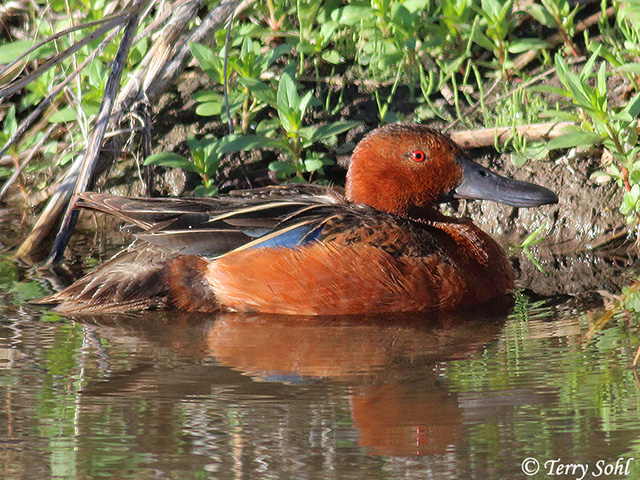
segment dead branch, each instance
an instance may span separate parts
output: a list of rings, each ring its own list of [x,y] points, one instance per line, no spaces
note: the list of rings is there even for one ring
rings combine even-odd
[[[133,10],[126,26],[117,52],[113,62],[113,66],[106,85],[102,100],[87,150],[82,163],[82,167],[75,185],[72,199],[68,204],[63,221],[47,261],[49,265],[55,264],[60,262],[76,223],[79,211],[75,210],[75,199],[79,193],[85,191],[92,177],[100,152],[122,76],[139,20],[139,14],[146,6],[150,0],[136,0],[132,6]],[[118,118],[115,123],[120,123]]]
[[[82,70],[88,66],[103,49],[107,44],[113,40],[117,34],[117,30],[110,33],[100,45],[44,99],[38,105],[20,124],[16,130],[7,141],[0,151],[0,158],[2,158],[9,148],[19,140],[41,114],[57,96]],[[0,199],[3,197],[0,194]]]
[[[79,42],[48,60],[42,65],[28,75],[18,81],[12,83],[7,86],[0,89],[0,101],[10,95],[18,91],[51,68],[61,63],[66,58],[72,55],[77,51],[89,43],[122,23],[126,18],[126,16],[122,18],[117,18],[108,22],[86,36]]]
[[[31,147],[29,154],[19,166],[20,167],[16,168],[12,175],[4,184],[0,190],[0,198],[2,198],[10,186],[13,184],[29,163],[39,151],[51,134],[56,127],[56,125],[51,125],[40,139],[32,149]]]
[[[0,68],[0,79],[5,73],[5,72],[39,48],[48,43],[76,31],[107,23],[103,26],[104,30],[99,34],[97,30],[91,34],[87,36],[88,40],[80,43],[81,47],[98,37],[103,33],[126,21],[130,9],[125,9],[123,12],[98,20],[74,26],[56,33],[42,40],[31,47],[12,61]],[[62,60],[75,52],[79,48],[75,48],[72,52],[69,48],[63,52],[64,57],[59,58],[55,57],[50,60],[52,66],[59,64]],[[5,96],[3,87],[0,91],[0,97]],[[33,79],[43,73],[41,70]],[[109,28],[105,28],[108,24]]]
[[[565,134],[565,130],[571,126],[575,126],[575,122],[548,122],[546,123],[522,125],[513,127],[501,127],[451,132],[449,135],[452,139],[463,148],[475,148],[493,146],[495,142],[504,143],[509,137],[515,133],[524,136],[527,140],[536,141],[547,141]]]
[[[538,51],[537,49],[533,49],[519,55],[519,56],[514,59],[513,68],[516,71],[520,71],[537,57]],[[575,28],[577,34],[578,34],[596,25],[602,16],[602,12],[597,12],[577,24]],[[548,48],[553,48],[563,44],[565,40],[564,36],[559,32],[548,39]],[[609,18],[615,15],[616,7],[610,7],[605,12],[606,17]]]
[[[188,25],[202,6],[204,0],[180,1],[174,10],[170,21],[162,35],[156,40],[137,69],[122,89],[113,105],[113,113],[109,125],[116,126],[125,113],[131,110],[136,102],[154,103],[170,86],[190,59],[189,42],[201,41],[226,23],[234,11],[238,13],[252,4],[254,0],[231,0],[223,1],[215,7],[195,29],[187,31]],[[75,187],[80,173],[79,163],[86,163],[81,155],[67,173],[59,188],[52,197],[29,235],[17,251],[16,256],[22,258],[29,257],[42,243],[69,202],[74,191],[82,191]],[[54,245],[50,258],[60,258],[72,229],[74,222],[69,222],[59,242]],[[111,141],[117,151],[121,142],[120,135],[114,135]],[[96,165],[93,161],[87,169],[92,170]],[[87,171],[87,175],[91,176],[94,171]]]

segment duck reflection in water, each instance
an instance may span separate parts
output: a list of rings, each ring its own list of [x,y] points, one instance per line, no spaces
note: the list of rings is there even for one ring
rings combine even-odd
[[[416,455],[442,453],[456,443],[463,414],[457,395],[451,393],[435,367],[449,360],[469,358],[478,352],[500,332],[505,314],[416,314],[395,316],[305,317],[278,316],[258,314],[223,314],[213,318],[198,314],[158,312],[119,322],[112,317],[94,317],[102,336],[107,336],[111,343],[131,342],[131,335],[142,337],[136,343],[136,352],[146,342],[160,363],[143,371],[133,370],[129,379],[119,375],[113,383],[96,383],[86,386],[85,394],[99,395],[131,392],[138,395],[150,388],[158,395],[166,393],[188,396],[211,393],[213,386],[231,382],[248,388],[243,377],[231,377],[218,367],[201,365],[213,356],[218,363],[253,379],[253,389],[267,389],[271,393],[279,390],[269,386],[283,383],[315,385],[319,381],[348,387],[348,397],[353,423],[359,432],[359,443],[372,453],[386,455]],[[187,358],[196,365],[173,370],[175,364],[167,359],[167,348],[183,359]],[[168,372],[161,364],[168,361]]]

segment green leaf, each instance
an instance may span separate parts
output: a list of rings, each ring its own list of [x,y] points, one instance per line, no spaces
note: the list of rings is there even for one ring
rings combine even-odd
[[[554,139],[550,140],[547,145],[547,149],[561,149],[582,146],[589,146],[602,143],[603,139],[603,136],[592,132],[576,131],[575,132],[566,134]]]
[[[267,118],[259,122],[256,128],[256,134],[264,136],[275,134],[280,128],[279,118],[271,117],[272,118]]]
[[[102,90],[108,74],[103,63],[95,61],[89,65],[88,72],[88,76],[89,84],[95,87],[100,90]]]
[[[275,161],[270,163],[268,169],[274,171],[277,175],[286,176],[296,174],[298,170],[295,165],[291,162],[281,161]]]
[[[537,50],[549,47],[549,43],[545,40],[534,38],[527,38],[523,39],[520,39],[514,42],[509,45],[508,50],[511,53],[516,54],[524,52],[531,50]]]
[[[566,63],[560,54],[556,54],[555,57],[555,61],[557,73],[560,80],[564,85],[565,82],[565,77],[568,70],[568,67]]]
[[[289,44],[284,43],[279,45],[274,49],[271,50],[263,56],[261,64],[262,68],[266,70],[274,62],[283,55],[290,52],[292,48]]]
[[[295,133],[299,131],[300,123],[297,112],[289,110],[283,110],[278,107],[278,116],[280,120],[283,129],[288,133]]]
[[[625,110],[622,110],[613,115],[609,115],[609,120],[615,120],[625,122],[629,122],[633,121],[633,117]]]
[[[194,190],[194,196],[212,196],[217,194],[218,192],[218,186],[216,185],[204,186],[206,185],[198,185]]]
[[[580,79],[585,79],[590,76],[594,66],[596,60],[600,53],[601,48],[600,44],[597,49],[593,52],[592,56],[588,59],[583,68],[580,74]]]
[[[597,78],[598,78],[597,88],[600,96],[605,97],[607,93],[606,74],[606,62],[603,62],[600,67]]]
[[[197,102],[201,102],[202,103],[206,102],[221,101],[223,97],[220,93],[210,90],[200,90],[202,91],[197,91],[193,93],[191,98]]]
[[[200,66],[204,70],[212,69],[216,70],[219,66],[219,60],[215,52],[210,48],[200,43],[194,42],[189,44],[189,48],[192,54]]]
[[[223,153],[242,151],[246,151],[255,149],[270,148],[275,148],[281,145],[280,141],[259,135],[230,135],[224,138],[225,142],[221,149]]]
[[[15,104],[12,104],[9,108],[5,117],[2,127],[2,132],[7,138],[11,136],[17,129],[16,110]],[[5,139],[2,140],[5,141]]]
[[[144,165],[156,165],[173,168],[179,168],[196,173],[201,173],[194,163],[188,160],[187,158],[172,152],[161,152],[150,156],[145,159]]]
[[[300,39],[296,45],[296,51],[299,53],[306,54],[310,54],[314,53],[315,49],[313,43],[312,45],[309,41],[302,39]]]
[[[558,27],[557,23],[554,18],[543,6],[539,4],[534,3],[528,6],[527,12],[533,17],[541,24],[549,28],[556,28]]]
[[[334,10],[331,14],[331,18],[342,25],[346,25],[350,26],[359,25],[362,21],[373,17],[371,7],[361,2],[353,2],[353,3],[344,7]]]
[[[630,117],[635,118],[640,114],[640,94],[638,94],[631,99],[627,105],[624,110]]]
[[[304,140],[303,149],[308,147],[313,143],[309,141],[313,136],[318,127],[314,125],[310,126],[299,128],[298,134],[300,139]]]
[[[638,210],[640,198],[640,185],[636,184],[632,186],[630,191],[624,193],[623,202],[620,208],[621,213],[625,215]]]
[[[640,75],[640,63],[628,63],[630,64],[625,64],[617,67],[616,66],[615,71],[619,72],[632,73],[638,75]]]
[[[327,124],[317,127],[315,131],[309,140],[311,144],[316,142],[321,141],[344,132],[352,129],[361,124],[360,122],[352,121],[345,121],[343,122],[335,122]]]
[[[196,107],[196,114],[202,116],[211,116],[220,115],[222,111],[223,105],[221,101],[215,101],[211,102],[202,103]]]
[[[251,78],[242,78],[238,78],[239,83],[248,88],[251,96],[256,99],[273,107],[277,107],[276,91],[270,86],[258,80]]]
[[[304,160],[305,171],[308,172],[312,172],[320,169],[324,166],[324,162],[321,159],[317,158],[312,158]]]
[[[148,37],[142,37],[131,49],[129,61],[133,64],[138,64],[142,59],[148,50]]]
[[[299,104],[298,109],[301,119],[304,118],[308,106],[313,97],[313,91],[309,90],[300,100]]]
[[[5,64],[9,63],[21,55],[34,45],[35,42],[32,40],[26,40],[22,41],[16,41],[9,43],[3,44],[0,50],[0,64]]]
[[[621,66],[620,58],[617,56],[621,53],[617,50],[615,55],[613,51],[602,46],[602,44],[595,46],[595,42],[590,42],[588,45],[588,50],[592,53],[596,52],[613,67],[617,68]]]
[[[201,162],[206,166],[207,171],[212,170],[215,172],[219,163],[219,158],[223,152],[223,148],[227,141],[226,137],[218,138],[216,136],[208,134],[199,140],[195,140],[191,136],[188,140],[189,147],[195,163],[198,164]]]
[[[410,29],[414,19],[414,15],[401,3],[397,2],[392,5],[391,14],[391,21],[394,26],[400,31],[404,33],[408,33]]]
[[[341,61],[341,57],[338,51],[336,50],[328,50],[330,51],[326,51],[321,54],[321,58],[325,61],[332,64],[339,64]]]
[[[48,118],[49,123],[72,122],[77,120],[76,111],[71,107],[66,107],[57,111]],[[88,117],[97,113],[100,108],[96,105],[83,105],[83,109],[86,116]]]
[[[291,76],[285,71],[281,76],[279,81],[277,93],[277,106],[279,110],[287,111],[292,110],[297,110],[300,104],[300,98],[297,92],[296,86]]]
[[[405,8],[412,12],[428,10],[428,9],[431,4],[431,0],[405,0],[403,4]]]
[[[590,97],[592,92],[588,91],[588,87],[580,82],[579,77],[572,72],[566,72],[565,82],[571,93],[575,104],[583,108],[592,108]]]
[[[529,89],[532,92],[549,93],[558,95],[566,97],[571,97],[571,93],[565,88],[549,86],[534,86]]]
[[[544,238],[539,235],[544,231],[542,230],[548,229],[548,223],[546,222],[540,226],[526,237],[521,244],[521,247],[530,247],[535,245],[541,242]]]
[[[473,37],[473,41],[486,50],[493,51],[495,46],[493,42],[490,38],[480,31],[476,31]]]
[[[206,159],[205,166],[205,170],[204,172],[208,178],[213,178],[215,175],[220,165],[220,159],[218,155],[210,154]]]

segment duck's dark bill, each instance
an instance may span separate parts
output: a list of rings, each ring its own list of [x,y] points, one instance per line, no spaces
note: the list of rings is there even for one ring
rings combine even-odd
[[[454,189],[451,193],[454,198],[492,200],[516,207],[534,207],[547,204],[558,203],[558,196],[549,189],[530,183],[501,176],[467,158],[458,158],[463,168],[464,179],[461,185]]]

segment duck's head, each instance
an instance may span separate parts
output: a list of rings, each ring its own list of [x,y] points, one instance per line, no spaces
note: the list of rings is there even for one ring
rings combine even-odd
[[[517,207],[532,207],[557,202],[558,198],[552,191],[537,185],[500,176],[474,162],[446,135],[422,125],[402,125],[394,124],[380,128],[367,135],[355,148],[349,166],[346,185],[346,198],[355,203],[363,203],[383,211],[402,216],[406,216],[411,208],[424,208],[451,198],[483,199],[496,201]]]

